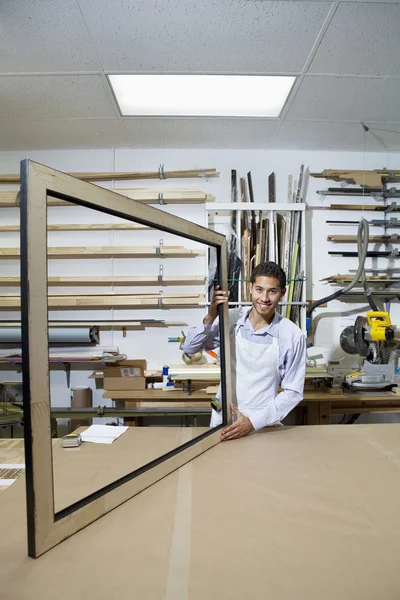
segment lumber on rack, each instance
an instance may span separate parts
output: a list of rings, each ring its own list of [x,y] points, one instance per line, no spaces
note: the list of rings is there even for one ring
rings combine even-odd
[[[116,320],[74,321],[63,321],[65,320],[55,321],[53,320],[48,322],[48,327],[68,327],[72,328],[81,327],[89,327],[93,326],[99,329],[110,329],[143,330],[148,327],[158,327],[162,328],[171,327],[187,327],[187,322],[170,322],[158,320],[135,320],[120,321]],[[13,328],[22,326],[20,321],[2,321],[0,324],[0,328],[4,328],[8,327]]]
[[[311,176],[317,178],[322,178],[337,181],[343,181],[352,184],[363,186],[363,187],[382,188],[385,183],[389,182],[398,181],[400,177],[400,170],[342,170],[326,169],[319,173],[311,173]]]
[[[366,255],[368,257],[384,257],[399,258],[400,256],[397,250],[392,252],[390,251],[368,251]],[[328,254],[333,256],[352,257],[357,257],[359,253],[351,251],[329,251]]]
[[[115,286],[156,286],[201,285],[205,283],[205,276],[167,276],[160,278],[157,276],[153,277],[137,276],[139,277],[119,276],[90,276],[88,277],[48,277],[48,285],[51,286],[106,286],[110,285]],[[0,277],[0,287],[9,286],[20,286],[20,277]]]
[[[204,256],[204,251],[188,249],[180,246],[143,247],[113,246],[106,246],[92,247],[52,247],[48,248],[48,258],[64,258],[68,259],[75,258],[151,258],[155,257],[164,258],[183,258]],[[0,259],[20,259],[20,252],[19,248],[0,248]]]
[[[120,194],[145,204],[202,204],[213,200],[212,194],[208,194],[196,189],[179,189],[175,190],[171,189],[141,189],[119,188],[114,188],[112,191]]]
[[[400,282],[400,278],[394,278],[389,275],[384,275],[380,276],[367,276],[365,281],[372,283],[382,283],[387,284]],[[350,282],[354,279],[351,275],[347,274],[339,274],[333,275],[322,279],[322,281],[327,281],[331,283],[345,283]],[[357,283],[362,284],[361,279]]]
[[[149,308],[178,308],[200,306],[205,300],[204,294],[199,294],[190,296],[182,295],[169,295],[159,294],[158,297],[148,296],[105,295],[89,296],[48,296],[48,308],[51,310],[63,310],[108,309],[117,308],[121,309],[130,308],[142,309]],[[0,298],[0,309],[5,310],[20,310],[20,297],[16,295],[2,295]]]
[[[385,199],[395,197],[400,197],[400,191],[396,188],[391,188],[388,190],[384,190],[381,188],[364,188],[360,187],[356,188],[337,188],[329,188],[326,190],[318,190],[316,194],[323,196],[366,197],[372,198],[377,197],[380,199]]]
[[[135,223],[100,223],[98,224],[56,224],[47,226],[47,231],[117,231],[124,230],[150,230],[150,227]],[[0,225],[0,232],[20,232],[20,225]]]
[[[215,168],[208,168],[204,169],[184,170],[171,171],[123,172],[71,172],[67,174],[84,181],[104,181],[154,179],[187,178],[205,178],[218,177],[219,175]],[[6,174],[0,176],[0,184],[14,184],[20,182],[20,174]]]
[[[70,291],[66,292],[62,291],[56,291],[48,296],[55,298],[62,297],[77,297],[75,298],[98,296],[109,297],[120,296],[118,297],[128,296],[134,298],[164,298],[183,297],[187,298],[198,297],[198,294],[194,293],[180,294],[165,294],[162,292],[118,292],[108,291],[104,292],[92,291],[86,291],[82,292]],[[11,292],[13,293],[5,293],[1,295],[2,298],[9,297],[20,297],[19,293]]]
[[[174,190],[171,189],[165,190],[161,188],[159,189],[114,188],[111,191],[135,200],[143,204],[151,204],[155,205],[170,204],[201,204],[213,201],[213,196],[196,189],[188,189],[184,190],[180,189]],[[20,203],[19,195],[19,191],[0,191],[0,208],[19,207]],[[77,206],[73,203],[48,196],[47,203],[48,206]]]
[[[383,205],[373,205],[351,204],[331,204],[329,208],[332,210],[347,210],[354,211],[352,210],[361,211],[374,211],[379,212],[386,211],[388,207]],[[397,212],[400,210],[396,205],[389,208],[392,210],[390,211]],[[318,207],[313,207],[316,208]]]
[[[397,244],[400,243],[400,237],[396,235],[378,235],[376,236],[370,236],[368,240],[369,243],[393,243]],[[357,243],[357,235],[328,235],[326,240],[335,243]]]

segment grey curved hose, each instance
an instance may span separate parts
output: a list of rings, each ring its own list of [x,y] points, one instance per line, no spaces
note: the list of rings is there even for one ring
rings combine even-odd
[[[357,280],[357,275],[360,270],[360,278],[362,282],[365,293],[371,308],[374,311],[378,311],[378,308],[372,298],[371,291],[367,283],[364,266],[367,253],[369,237],[369,225],[366,219],[361,219],[358,227],[357,240],[357,247],[359,259],[359,270],[355,278],[355,279],[350,283],[354,285]],[[344,293],[350,291],[346,289]],[[362,267],[361,272],[360,269],[361,265]]]
[[[307,318],[310,318],[313,310],[322,304],[337,298],[342,295],[348,293],[357,283],[361,279],[369,303],[372,309],[376,311],[378,309],[372,299],[370,290],[366,284],[365,271],[364,267],[367,254],[369,237],[369,226],[366,219],[362,218],[359,223],[357,234],[357,246],[359,263],[357,271],[353,279],[346,287],[339,290],[334,293],[315,302],[309,306],[306,314]]]

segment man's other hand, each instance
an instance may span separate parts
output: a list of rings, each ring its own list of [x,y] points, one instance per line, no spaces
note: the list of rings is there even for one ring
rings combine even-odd
[[[221,435],[221,441],[225,441],[238,438],[244,437],[254,430],[254,428],[249,418],[244,415],[231,403],[231,410],[235,413],[236,417],[235,422],[230,425],[222,430]]]

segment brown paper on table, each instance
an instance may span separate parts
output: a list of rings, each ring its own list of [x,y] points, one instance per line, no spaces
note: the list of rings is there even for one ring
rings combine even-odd
[[[399,556],[400,552],[400,425],[387,425],[280,428],[264,431],[236,441],[219,444],[191,462],[190,542],[187,599],[256,600],[267,598],[282,600],[392,600],[400,598]],[[130,600],[134,597],[149,600],[165,600],[170,575],[180,469],[34,561],[26,556],[24,488],[21,478],[0,496],[0,587],[3,600],[53,600],[56,587],[59,600],[88,598]],[[100,562],[107,565],[112,577],[95,576]],[[125,453],[120,460],[129,460]]]

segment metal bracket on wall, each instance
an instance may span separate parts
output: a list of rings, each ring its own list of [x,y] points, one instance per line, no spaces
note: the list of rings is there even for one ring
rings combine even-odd
[[[161,191],[158,195],[158,199],[159,205],[164,205],[164,201],[163,194]]]
[[[67,388],[70,388],[71,370],[71,364],[69,363],[63,363],[64,369],[66,374],[66,378]]]
[[[165,179],[164,174],[164,163],[160,164],[158,171],[160,181]]]
[[[157,302],[158,308],[162,309],[164,308],[163,299],[164,298],[160,297],[157,300]],[[162,291],[159,293],[162,294]]]
[[[164,269],[163,265],[160,265],[159,270],[158,281],[159,283],[163,283],[163,267]]]
[[[160,239],[159,244],[160,245],[156,248],[156,252],[157,256],[162,257],[164,257],[164,254],[162,253],[163,243],[163,239]]]

